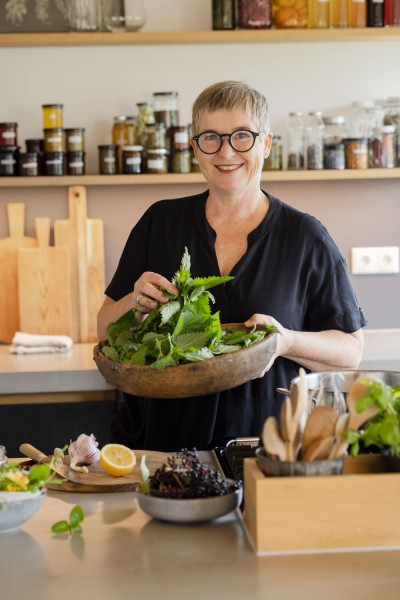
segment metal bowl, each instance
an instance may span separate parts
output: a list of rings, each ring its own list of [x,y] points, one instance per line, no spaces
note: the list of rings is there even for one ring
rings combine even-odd
[[[304,476],[325,476],[338,475],[342,474],[344,466],[344,457],[332,459],[309,461],[283,461],[270,458],[266,456],[264,448],[261,447],[256,449],[256,456],[258,465],[261,470],[266,476],[271,477]]]
[[[246,348],[227,354],[219,355],[207,360],[175,366],[167,367],[162,371],[146,366],[135,365],[113,361],[106,358],[101,351],[102,343],[94,346],[94,360],[100,372],[109,384],[122,391],[131,394],[145,397],[160,398],[181,398],[205,395],[236,387],[258,376],[269,364],[276,349],[277,333],[272,333],[260,341]],[[235,329],[246,329],[243,324],[231,324],[223,326]]]
[[[31,518],[41,507],[46,496],[45,490],[40,492],[30,492],[28,498],[24,492],[2,492],[0,499],[0,533],[11,531],[16,529],[22,524]],[[25,496],[20,500],[15,494],[22,494]],[[6,494],[11,494],[11,496],[6,496]]]
[[[200,523],[209,521],[228,514],[238,508],[242,502],[243,492],[242,484],[232,492],[224,495],[205,498],[181,499],[177,499],[163,498],[141,493],[138,493],[138,500],[140,508],[151,517],[174,523]],[[230,483],[237,484],[237,482],[232,480],[226,480]]]

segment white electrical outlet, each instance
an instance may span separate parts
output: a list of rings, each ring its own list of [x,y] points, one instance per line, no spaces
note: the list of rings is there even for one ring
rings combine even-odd
[[[355,275],[374,274],[398,274],[400,270],[400,255],[399,246],[393,247],[376,247],[354,248],[351,249],[351,273]]]

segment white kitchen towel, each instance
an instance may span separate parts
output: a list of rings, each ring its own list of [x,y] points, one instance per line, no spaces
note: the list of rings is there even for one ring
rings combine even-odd
[[[10,353],[20,354],[49,353],[66,352],[72,348],[73,341],[69,336],[61,335],[50,335],[32,334],[20,332],[16,332],[12,340],[12,344],[10,347]]]

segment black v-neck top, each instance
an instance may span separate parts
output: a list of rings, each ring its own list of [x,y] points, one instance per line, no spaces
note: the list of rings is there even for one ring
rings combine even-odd
[[[230,273],[235,278],[223,286],[216,286],[212,291],[216,301],[212,311],[220,310],[221,323],[243,322],[256,313],[271,315],[287,328],[298,331],[317,331],[336,329],[351,333],[367,325],[351,285],[345,260],[324,226],[316,219],[269,195],[270,206],[265,218],[248,236],[248,249]],[[211,448],[231,438],[260,435],[264,421],[270,415],[278,416],[282,398],[276,391],[276,387],[289,387],[292,379],[298,375],[299,364],[279,357],[263,378],[253,380],[236,388],[208,396],[180,399],[158,399],[140,398],[124,394],[124,400],[112,421],[112,440],[137,449],[176,451],[184,447]],[[205,209],[208,191],[198,195],[174,200],[162,200],[152,205],[131,231],[114,276],[105,294],[117,301],[133,290],[134,283],[144,271],[155,271],[170,280],[178,269],[186,245],[191,257],[191,273],[193,277],[220,275],[214,246],[216,234],[206,219]]]

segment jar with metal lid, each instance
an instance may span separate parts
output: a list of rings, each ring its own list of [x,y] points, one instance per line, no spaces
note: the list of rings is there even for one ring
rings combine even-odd
[[[154,116],[157,123],[164,123],[166,129],[173,126],[177,126],[179,122],[178,93],[179,92],[173,91],[168,92],[153,92],[153,100]]]
[[[343,115],[339,115],[335,116],[323,116],[324,130],[324,144],[335,144],[340,142],[347,137],[347,133],[346,120]]]
[[[343,139],[336,138],[336,141],[328,142],[324,142],[324,169],[333,170],[341,170],[345,169],[345,145]]]
[[[65,166],[65,156],[63,152],[45,152],[44,158],[45,166],[45,175],[50,176],[64,176],[66,171]]]
[[[369,166],[369,142],[368,138],[347,138],[344,140],[345,146],[345,165],[346,169],[367,169]]]
[[[382,128],[382,168],[394,168],[396,165],[396,127],[393,125],[384,125]]]
[[[5,122],[0,124],[0,147],[13,147],[17,146],[17,132],[18,124],[14,122]]]
[[[0,176],[13,176],[18,175],[18,168],[19,146],[10,146],[8,147],[0,147]]]
[[[40,157],[39,153],[33,152],[27,152],[19,154],[19,174],[26,177],[37,176],[41,175],[41,166]]]
[[[189,126],[172,126],[169,131],[170,133],[170,145],[171,151],[181,151],[190,148],[189,137]]]
[[[168,151],[165,149],[147,149],[147,162],[146,169],[147,173],[152,174],[161,174],[168,173]]]
[[[137,145],[130,146],[124,146],[122,149],[122,174],[140,174],[142,171],[142,158],[143,146]]]
[[[107,144],[98,146],[99,156],[99,170],[100,174],[107,175],[113,175],[118,173],[118,150],[119,146],[115,144]]]
[[[167,145],[166,134],[166,129],[164,123],[150,123],[146,125],[144,132],[144,141],[145,139],[144,148],[147,149],[165,149]]]
[[[331,0],[331,27],[336,28],[348,28],[349,24],[349,5],[348,0]]]
[[[42,139],[27,139],[26,141],[25,139],[26,148],[27,152],[31,152],[42,153],[44,152],[44,140]]]
[[[330,27],[330,0],[310,0],[309,3],[308,28],[317,28],[322,29]]]
[[[171,153],[171,173],[190,173],[191,169],[191,159],[190,150],[188,147],[187,149],[177,150],[173,150]]]
[[[272,11],[271,0],[238,0],[237,6],[238,14],[238,27],[241,29],[266,29],[272,27]]]
[[[289,113],[288,134],[288,170],[300,170],[305,168],[305,162],[304,158],[305,154],[305,148],[304,125],[303,116],[301,111],[298,111]]]
[[[282,137],[279,135],[274,135],[272,142],[269,156],[264,160],[263,169],[265,171],[274,171],[283,169],[283,158]]]
[[[375,105],[373,100],[366,100],[364,101],[354,101],[351,105],[351,112],[349,126],[349,136],[357,138],[362,137],[370,138],[371,137],[375,119]]]
[[[145,102],[137,103],[138,110],[138,114],[136,120],[136,143],[143,146],[145,145],[144,132],[147,124],[156,122],[152,104]]]
[[[67,175],[77,175],[77,176],[85,174],[85,152],[81,151],[72,151],[67,153],[66,157],[67,157],[66,163],[67,165]]]
[[[324,124],[321,111],[315,111],[308,114],[305,133],[306,139],[306,168],[309,170],[318,170],[323,169],[324,157]]]
[[[212,0],[212,30],[230,30],[235,29],[236,25],[236,0]]]
[[[286,2],[281,0],[272,0],[272,9],[274,28],[307,28],[308,24],[308,0],[297,0],[288,6]]]
[[[44,148],[45,152],[63,152],[66,150],[65,135],[65,131],[61,128],[55,128],[51,129],[44,129]]]
[[[65,129],[66,145],[66,152],[85,152],[85,142],[84,138],[85,130],[84,128],[79,127],[77,128],[71,128]]]
[[[4,445],[0,445],[0,467],[6,465],[8,461],[8,458],[6,454],[6,449]]]
[[[361,28],[366,27],[366,11],[367,13],[366,4],[366,0],[349,0],[349,26],[352,28]]]
[[[43,122],[43,129],[63,128],[63,104],[47,104],[42,106]]]
[[[130,128],[127,122],[127,116],[114,116],[114,121],[112,129],[112,143],[118,145],[122,148],[122,147],[130,144]]]

